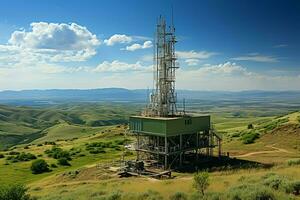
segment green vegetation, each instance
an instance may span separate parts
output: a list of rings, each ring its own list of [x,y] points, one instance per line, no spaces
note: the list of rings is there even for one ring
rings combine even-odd
[[[209,176],[208,172],[199,172],[201,173],[196,173],[194,176],[194,187],[200,192],[203,196],[205,191],[208,187],[209,185]]]
[[[242,166],[233,169],[231,166],[217,167],[212,167],[206,178],[201,176],[201,187],[195,187],[195,182],[191,173],[182,173],[174,172],[175,179],[157,181],[152,179],[140,178],[119,179],[116,175],[115,166],[110,165],[125,155],[130,159],[136,158],[134,152],[127,150],[123,152],[123,145],[133,143],[135,138],[127,134],[125,139],[125,132],[128,126],[120,124],[111,126],[111,124],[124,123],[117,120],[121,119],[126,121],[126,117],[139,111],[142,106],[129,103],[125,105],[115,104],[111,105],[103,104],[74,104],[39,107],[32,108],[20,107],[0,106],[0,150],[0,154],[6,159],[0,159],[0,186],[14,182],[23,183],[30,186],[28,193],[42,200],[59,199],[63,200],[70,199],[120,199],[124,200],[159,199],[215,199],[236,199],[240,198],[253,199],[299,199],[299,182],[300,178],[299,165],[300,142],[298,120],[300,116],[299,112],[288,113],[294,109],[296,104],[291,107],[283,102],[275,106],[259,103],[251,100],[244,104],[239,102],[224,102],[224,104],[215,104],[211,102],[196,102],[186,109],[201,113],[211,113],[216,130],[223,135],[223,153],[229,152],[232,157],[237,156],[237,161],[241,159],[265,163],[273,167],[265,169],[255,167],[263,165],[258,164],[244,170]],[[28,162],[30,154],[39,158],[32,162]],[[12,162],[6,158],[18,158],[18,162]],[[30,170],[33,165],[37,172]],[[4,122],[2,115],[7,117]]]
[[[0,189],[0,199],[3,200],[33,200],[36,198],[31,198],[29,194],[27,194],[27,188],[25,186],[21,185],[7,185],[5,186],[1,186]]]
[[[259,134],[258,133],[254,131],[249,131],[251,132],[247,132],[242,136],[242,140],[244,144],[249,144],[254,143],[255,140],[259,138]]]
[[[53,158],[56,159],[65,158],[67,160],[71,160],[70,154],[69,152],[57,147],[52,147],[52,149],[49,149],[44,152],[48,155],[48,156]]]
[[[282,119],[275,120],[271,122],[264,126],[265,130],[267,131],[271,131],[273,130],[282,124],[287,122],[290,120],[287,118],[280,118]]]
[[[300,159],[290,159],[292,160],[288,160],[288,162],[287,162],[289,166],[296,165],[300,165]]]
[[[38,174],[46,172],[47,172],[51,171],[49,170],[49,166],[45,160],[41,159],[36,159],[38,160],[33,161],[31,166],[31,170],[33,174]]]
[[[22,152],[23,153],[19,153],[15,156],[7,156],[6,160],[10,160],[12,162],[17,162],[28,161],[36,159],[36,156],[30,153],[26,153]]]
[[[240,200],[244,199],[255,200],[259,199],[260,200],[274,200],[276,199],[273,191],[270,189],[261,185],[251,184],[243,184],[241,185],[235,186],[229,189],[229,190],[226,196],[229,200]]]
[[[62,157],[58,159],[58,164],[64,166],[70,166],[71,165],[65,157]]]
[[[35,140],[37,142],[52,142],[61,139],[71,139],[75,137],[79,138],[88,134],[93,134],[100,131],[103,131],[103,126],[127,123],[128,116],[135,114],[139,108],[133,105],[127,105],[112,104],[106,103],[108,104],[67,104],[54,106],[36,107],[16,107],[0,105],[0,150],[10,147],[17,144],[29,143]]]
[[[185,193],[181,192],[176,192],[176,193],[170,196],[170,200],[188,200],[188,197]]]

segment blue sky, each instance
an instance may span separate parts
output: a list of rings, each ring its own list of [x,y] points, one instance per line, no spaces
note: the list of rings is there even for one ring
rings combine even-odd
[[[300,1],[293,1],[263,0],[259,1],[217,0],[198,1],[160,0],[130,0],[74,1],[48,0],[43,1],[33,0],[2,0],[0,6],[0,90],[40,89],[59,88],[97,88],[108,87],[143,88],[152,87],[152,68],[153,40],[156,21],[159,15],[163,15],[170,23],[171,9],[173,5],[176,33],[179,41],[176,47],[180,68],[177,73],[177,88],[183,89],[206,90],[300,90]]]

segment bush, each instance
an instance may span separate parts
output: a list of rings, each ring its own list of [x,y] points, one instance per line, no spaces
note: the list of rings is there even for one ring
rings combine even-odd
[[[122,195],[121,194],[120,192],[114,192],[107,197],[105,198],[108,200],[121,200]]]
[[[209,176],[208,172],[199,172],[201,173],[196,173],[194,176],[194,182],[193,186],[200,192],[201,192],[202,195],[204,195],[204,191],[206,190],[209,185]]]
[[[276,199],[274,194],[272,190],[262,185],[247,184],[243,184],[235,187],[230,188],[227,192],[227,198],[225,199],[234,200],[245,200],[243,199],[252,200],[274,200]]]
[[[273,173],[269,173],[262,177],[263,179],[263,184],[272,188],[273,189],[278,190],[285,181],[287,181],[286,178],[285,178]]]
[[[176,192],[176,193],[170,196],[170,200],[187,200],[188,198],[186,194],[182,192]]]
[[[49,166],[52,168],[57,168],[57,165],[53,163]]]
[[[285,192],[290,194],[299,195],[300,193],[300,181],[292,181],[290,182],[286,182],[283,186],[283,188]]]
[[[149,190],[143,193],[138,196],[138,200],[162,200],[163,198],[160,194],[159,192],[153,190]]]
[[[30,153],[26,153],[22,152],[22,153],[16,156],[15,159],[19,161],[27,161],[36,159],[36,156],[35,155]]]
[[[247,128],[249,129],[253,129],[254,128],[253,124],[248,124]]]
[[[55,145],[57,144],[53,141],[47,141],[43,144],[46,145]]]
[[[19,152],[12,151],[7,154],[9,155],[17,155],[21,153]]]
[[[15,156],[9,156],[5,159],[8,160],[10,160],[12,162],[17,162],[28,161],[36,159],[36,156],[30,153],[26,153],[22,152],[23,153],[18,154]]]
[[[296,165],[300,165],[300,159],[294,159],[292,160],[288,160],[288,165],[291,166]]]
[[[0,158],[4,158],[5,156],[2,154],[0,154]]]
[[[88,152],[92,154],[106,153],[106,151],[104,149],[100,148],[95,148],[93,149],[92,149]]]
[[[33,161],[31,166],[31,170],[33,174],[39,174],[41,173],[50,171],[49,168],[49,167],[46,161],[42,159],[38,159],[38,160]]]
[[[31,198],[29,194],[26,194],[27,190],[23,185],[5,185],[0,187],[0,199],[3,200],[33,200],[33,198]]]
[[[71,158],[69,152],[57,147],[52,147],[52,149],[49,149],[44,152],[48,155],[48,156],[53,158],[55,159],[66,158],[67,160],[71,160]]]
[[[66,158],[63,157],[58,159],[58,164],[64,166],[70,166],[71,165]]]
[[[250,131],[252,132],[247,133],[242,136],[242,140],[244,144],[249,144],[254,143],[254,142],[258,137],[259,139],[259,134],[256,132]]]

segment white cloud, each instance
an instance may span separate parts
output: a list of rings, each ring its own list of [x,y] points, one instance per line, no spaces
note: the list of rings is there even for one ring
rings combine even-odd
[[[190,51],[176,51],[176,53],[179,59],[204,59],[211,58],[209,57],[219,54],[217,53],[213,52],[201,51],[197,51],[199,52],[192,50]]]
[[[247,71],[247,69],[243,67],[236,64],[237,63],[226,62],[226,63],[215,65],[209,65],[209,64],[204,67],[199,68],[198,71],[199,73],[203,73],[223,75],[243,75],[247,76],[252,75],[252,73]]]
[[[69,24],[61,23],[62,24],[54,23],[39,22],[35,22],[30,24],[32,30],[27,32],[25,30],[21,31],[16,31],[12,33],[9,43],[14,46],[20,46],[26,48],[43,49],[66,50],[77,50],[79,51],[88,49],[92,49],[99,45],[100,41],[97,39],[96,35],[92,34],[87,28],[74,23]]]
[[[179,60],[184,60],[185,64],[186,62],[188,66],[196,66],[202,60],[207,59],[213,56],[219,54],[214,52],[200,51],[196,51],[192,50],[190,51],[176,51],[176,55],[177,55]]]
[[[283,48],[289,46],[286,44],[277,44],[279,45],[274,45],[273,48]]]
[[[97,72],[118,72],[116,73],[122,72],[141,71],[146,71],[144,72],[150,71],[154,68],[151,66],[143,66],[139,61],[135,63],[130,64],[132,63],[121,62],[117,60],[111,62],[105,61],[100,64],[95,68],[90,71]]]
[[[140,49],[144,49],[151,48],[153,46],[151,41],[146,41],[142,44],[140,44],[136,43],[129,46],[125,46],[127,47],[124,49],[121,50],[134,51]]]
[[[199,59],[187,59],[186,58],[185,63],[187,63],[188,66],[195,66],[199,64]]]
[[[272,75],[264,73],[258,73],[249,71],[247,68],[237,64],[229,62],[225,62],[217,65],[213,65],[207,64],[197,69],[185,70],[179,69],[177,75],[177,84],[178,88],[200,90],[225,90],[229,91],[252,90],[299,90],[297,86],[300,85],[300,75]]]
[[[232,58],[232,60],[241,61],[246,61],[263,62],[269,62],[273,63],[274,62],[278,62],[278,59],[276,57],[272,56],[266,56],[255,53],[251,53],[253,54],[246,54],[248,55],[238,57]]]
[[[4,63],[28,63],[28,61],[37,62],[45,61],[50,62],[61,62],[80,61],[84,61],[96,54],[96,48],[101,44],[97,37],[86,28],[75,23],[68,24],[60,23],[62,24],[54,23],[39,22],[37,23],[31,23],[31,30],[27,31],[24,30],[20,31],[16,31],[12,33],[7,45],[0,45],[0,60]]]
[[[110,39],[106,39],[105,38],[104,43],[109,46],[113,46],[114,44],[121,43],[121,44],[128,43],[132,42],[133,38],[124,34],[114,34],[114,35],[109,38]]]

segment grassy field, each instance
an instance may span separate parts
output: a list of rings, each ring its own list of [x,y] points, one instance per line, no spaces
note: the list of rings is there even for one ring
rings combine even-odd
[[[0,145],[5,146],[9,140],[11,145],[16,145],[0,152],[6,158],[0,158],[0,186],[15,183],[23,183],[29,187],[29,193],[39,199],[113,199],[112,195],[121,195],[123,199],[168,199],[174,191],[183,192],[191,198],[197,191],[192,187],[193,179],[193,173],[174,173],[174,179],[166,180],[158,180],[146,178],[126,178],[120,179],[116,174],[115,161],[120,160],[123,153],[123,146],[125,139],[134,140],[131,136],[124,136],[128,127],[119,124],[125,123],[129,116],[138,112],[142,105],[104,104],[70,104],[45,107],[21,107],[1,106],[0,115]],[[208,113],[212,115],[212,120],[217,131],[223,134],[223,152],[239,159],[258,162],[271,165],[271,168],[232,169],[228,167],[210,172],[210,185],[207,192],[212,194],[219,193],[226,196],[230,189],[242,184],[263,184],[261,177],[271,172],[284,177],[288,180],[300,180],[300,167],[296,165],[288,165],[288,160],[295,159],[300,159],[300,112],[286,105],[275,106],[263,105],[260,109],[254,101],[246,105],[242,104],[238,106],[227,103],[219,106],[206,107],[207,105],[192,104],[188,109],[192,109],[196,113]],[[10,152],[18,152],[31,153],[42,159],[46,160],[49,165],[54,164],[58,167],[50,167],[51,171],[40,174],[32,174],[30,168],[32,161],[13,162],[8,159]],[[69,152],[71,156],[70,166],[62,166],[57,164],[58,160],[48,155],[44,152],[53,148],[57,147]],[[296,195],[286,194],[281,190],[272,190],[277,199],[298,199]],[[96,147],[86,148],[93,143],[104,143],[108,145],[93,153]],[[258,135],[249,143],[245,144],[245,138],[254,133]],[[135,156],[128,153],[127,158],[131,160]],[[267,111],[262,107],[267,106]]]

